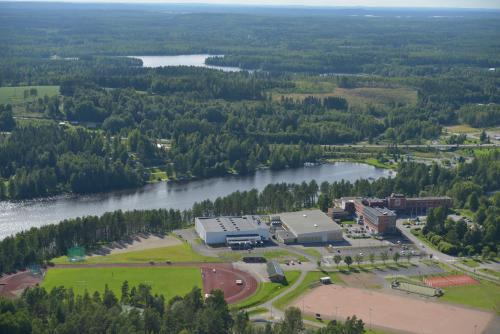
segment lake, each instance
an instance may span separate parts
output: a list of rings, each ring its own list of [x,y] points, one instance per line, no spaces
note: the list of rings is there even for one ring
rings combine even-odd
[[[202,67],[220,70],[227,72],[238,72],[244,70],[238,67],[214,66],[205,64],[205,60],[210,57],[216,56],[217,55],[201,54],[194,55],[187,55],[165,56],[128,56],[131,58],[135,58],[143,60],[143,67],[152,68],[167,66],[187,66]]]
[[[71,195],[58,196],[53,198],[10,202],[0,202],[0,239],[31,227],[54,223],[66,219],[89,215],[100,215],[106,212],[117,210],[152,209],[163,208],[190,209],[194,203],[207,199],[213,200],[221,196],[225,196],[238,190],[242,191],[254,189],[263,190],[267,184],[280,182],[295,183],[308,182],[314,179],[319,184],[324,181],[338,181],[344,179],[352,182],[358,179],[388,177],[389,171],[364,164],[345,162],[339,162],[334,164],[327,164],[276,171],[266,169],[257,171],[254,175],[218,177],[181,183],[169,183],[163,182],[147,185],[139,189],[81,196]]]

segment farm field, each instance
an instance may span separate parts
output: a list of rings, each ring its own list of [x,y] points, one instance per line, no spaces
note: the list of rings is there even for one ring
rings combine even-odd
[[[167,300],[177,295],[183,295],[190,291],[194,286],[202,287],[200,269],[193,267],[162,267],[140,268],[116,268],[56,268],[48,270],[42,286],[49,290],[57,286],[72,287],[76,294],[83,294],[86,289],[90,292],[97,291],[103,292],[105,284],[119,297],[121,293],[121,285],[126,280],[128,281],[130,288],[141,283],[151,285],[153,293],[163,294]]]
[[[256,293],[249,298],[236,305],[238,307],[241,309],[252,307],[263,303],[271,299],[282,292],[288,289],[297,280],[300,275],[300,271],[287,271],[285,273],[287,280],[288,284],[286,285],[280,284],[282,283],[268,282],[260,283]]]
[[[46,95],[50,97],[55,96],[59,94],[59,86],[20,86],[16,87],[0,87],[0,104],[15,104],[32,101],[39,97],[43,97]],[[24,91],[32,89],[33,88],[37,90],[37,96],[32,96],[25,99],[24,96]]]
[[[158,262],[172,261],[173,263],[178,262],[220,262],[221,260],[217,258],[203,256],[193,251],[189,244],[183,242],[182,244],[165,247],[142,250],[102,256],[96,256],[88,257],[82,262],[77,262],[81,264],[94,264],[117,263],[143,263],[151,261]],[[59,264],[67,264],[68,262],[66,255],[53,260],[54,263]]]
[[[480,129],[474,128],[466,124],[462,124],[458,125],[450,126],[445,127],[446,130],[451,133],[458,134],[465,134],[469,133],[480,132]]]
[[[349,89],[330,86],[333,84],[323,85],[312,84],[309,86],[303,86],[312,88],[310,90],[300,89],[296,92],[284,94],[273,94],[274,98],[278,100],[283,96],[297,100],[302,100],[309,96],[313,96],[318,98],[335,97],[342,97],[346,99],[350,105],[364,106],[369,104],[386,105],[396,104],[409,105],[415,105],[417,101],[417,91],[405,87],[393,88],[362,87]],[[314,87],[318,90],[313,91]],[[329,86],[330,90],[326,90]]]

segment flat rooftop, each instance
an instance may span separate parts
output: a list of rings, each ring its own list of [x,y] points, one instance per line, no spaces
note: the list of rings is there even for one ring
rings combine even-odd
[[[405,199],[408,201],[417,201],[434,200],[451,200],[451,198],[447,196],[436,196],[434,197],[410,197]]]
[[[366,212],[371,212],[373,215],[378,216],[396,216],[396,214],[392,211],[386,208],[375,207],[365,206],[363,210]]]
[[[320,210],[304,210],[304,211],[280,213],[278,215],[283,223],[294,233],[297,235],[302,234],[318,232],[327,232],[335,230],[342,230],[342,228],[331,219],[324,213]]]
[[[255,216],[229,216],[227,217],[197,217],[197,218],[203,226],[207,232],[227,232],[254,231],[259,228],[266,228],[265,224],[261,223],[259,218]]]

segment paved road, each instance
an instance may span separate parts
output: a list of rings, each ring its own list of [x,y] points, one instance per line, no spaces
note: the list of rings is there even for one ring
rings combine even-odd
[[[488,147],[500,147],[500,144],[494,143],[489,144],[463,144],[459,145],[445,144],[401,144],[397,147],[404,148],[429,148],[427,147],[436,148],[442,148],[446,149],[451,148],[465,148]],[[324,147],[335,147],[340,148],[344,147],[355,148],[385,148],[389,145],[385,144],[369,144],[365,145],[361,144],[353,144],[351,145],[347,144],[341,144],[337,145],[321,145]]]
[[[283,292],[270,300],[253,308],[249,308],[247,311],[263,307],[269,310],[267,313],[254,315],[250,317],[251,321],[256,322],[278,322],[284,319],[284,312],[272,306],[272,304],[276,301],[292,291],[302,284],[306,276],[307,271],[302,271],[300,276],[293,285]],[[303,322],[307,325],[317,327],[321,327],[321,325],[315,322],[304,319]]]
[[[405,237],[414,243],[419,250],[428,254],[432,254],[433,258],[440,261],[445,262],[452,263],[457,261],[457,258],[443,253],[435,249],[428,247],[421,242],[416,236],[411,233],[410,229],[404,226],[403,223],[406,220],[396,220],[397,227],[402,233]]]
[[[493,280],[498,283],[498,278],[492,275],[482,272],[478,271],[460,263],[461,258],[448,255],[441,252],[436,249],[423,245],[421,241],[417,237],[412,234],[410,229],[404,226],[403,225],[404,220],[397,220],[397,225],[398,229],[422,251],[428,254],[432,254],[434,260],[440,261],[466,272],[473,273],[487,279]],[[497,271],[500,265],[496,263],[494,264],[481,264],[477,269],[482,268],[486,268],[491,269]]]

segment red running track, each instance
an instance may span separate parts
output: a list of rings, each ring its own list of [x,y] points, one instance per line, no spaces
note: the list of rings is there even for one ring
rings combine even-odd
[[[231,264],[206,264],[201,266],[202,279],[205,293],[209,294],[212,290],[219,289],[224,292],[225,300],[229,303],[235,303],[245,299],[252,295],[257,289],[258,283],[254,277],[248,273],[242,271],[234,268]],[[244,283],[241,285],[237,285],[235,280],[240,280]]]

